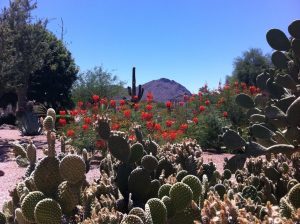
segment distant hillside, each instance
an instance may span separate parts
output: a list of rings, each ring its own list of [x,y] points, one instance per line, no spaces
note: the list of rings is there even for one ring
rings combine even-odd
[[[157,80],[153,80],[142,85],[144,89],[144,94],[142,100],[145,100],[148,92],[152,92],[152,93],[154,97],[154,101],[161,102],[165,102],[169,100],[173,101],[175,100],[179,101],[183,100],[183,96],[184,94],[191,95],[190,91],[187,89],[182,85],[173,80],[170,80],[166,78],[162,78]]]

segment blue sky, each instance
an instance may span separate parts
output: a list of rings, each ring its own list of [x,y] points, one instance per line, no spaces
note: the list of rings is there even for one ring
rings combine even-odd
[[[242,52],[252,47],[257,47],[262,49],[265,54],[272,51],[265,39],[265,34],[269,28],[279,28],[288,34],[287,27],[293,20],[300,18],[300,0],[294,0],[208,0],[117,0],[38,0],[38,7],[33,14],[40,18],[49,18],[48,28],[60,37],[61,21],[63,18],[65,31],[64,38],[77,63],[82,71],[101,65],[106,69],[130,84],[132,67],[136,66],[138,84],[163,77],[175,80],[187,87],[190,91],[196,92],[206,81],[210,87],[217,87],[219,80],[225,81],[225,76],[231,74],[233,68],[232,63],[235,57],[240,56]],[[8,0],[0,0],[0,8],[7,4]]]

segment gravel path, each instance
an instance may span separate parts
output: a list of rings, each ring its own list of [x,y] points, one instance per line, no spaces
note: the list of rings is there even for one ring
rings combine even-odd
[[[0,129],[0,210],[2,210],[2,206],[5,200],[10,200],[9,192],[15,185],[15,184],[21,180],[25,173],[25,168],[19,167],[16,163],[14,156],[10,148],[10,143],[16,141],[25,142],[27,143],[32,138],[33,142],[37,147],[37,158],[39,159],[43,157],[42,149],[46,147],[46,135],[41,135],[32,137],[30,136],[21,136],[19,131],[14,129],[8,126]],[[230,157],[233,155],[227,154],[216,154],[205,152],[203,154],[204,162],[213,161],[216,165],[218,170],[223,171],[223,162],[225,157]],[[98,178],[99,172],[98,168],[94,168],[89,171],[87,175],[87,180],[90,181],[94,179]],[[60,145],[57,140],[56,149],[58,152],[60,149]]]

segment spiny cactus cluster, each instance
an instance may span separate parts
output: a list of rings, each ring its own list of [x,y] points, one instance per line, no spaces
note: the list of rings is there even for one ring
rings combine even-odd
[[[289,38],[280,30],[276,29],[272,29],[267,32],[266,39],[270,46],[275,50],[272,55],[272,61],[275,67],[274,69],[270,69],[257,76],[256,83],[262,92],[253,98],[243,93],[236,96],[236,103],[240,106],[246,109],[249,117],[249,127],[245,129],[240,129],[236,131],[225,127],[222,138],[224,145],[231,150],[239,150],[244,152],[244,155],[238,155],[227,162],[229,166],[236,169],[242,167],[247,157],[263,155],[270,156],[271,153],[277,153],[281,152],[289,156],[296,151],[299,151],[300,131],[300,79],[299,75],[300,69],[300,41],[298,33],[300,33],[300,22],[298,20],[291,23],[288,28],[291,37]],[[248,139],[242,138],[248,135]]]
[[[14,220],[19,223],[61,223],[63,216],[71,216],[75,214],[76,208],[80,201],[80,197],[81,189],[85,183],[86,163],[82,157],[74,154],[60,154],[60,157],[56,156],[55,145],[56,136],[54,130],[54,125],[55,113],[53,109],[48,109],[48,115],[44,120],[44,128],[47,133],[48,148],[47,152],[47,156],[36,162],[36,148],[32,141],[27,144],[25,150],[22,145],[15,143],[13,147],[16,155],[26,157],[29,162],[29,164],[23,181],[17,184],[11,192],[12,199],[4,204],[3,211],[8,223],[13,223]]]

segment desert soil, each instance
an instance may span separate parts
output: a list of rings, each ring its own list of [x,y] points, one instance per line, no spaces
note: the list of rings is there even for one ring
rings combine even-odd
[[[21,181],[25,173],[26,168],[19,167],[16,162],[14,155],[10,146],[12,142],[18,141],[21,143],[25,142],[26,144],[31,138],[37,149],[37,158],[39,159],[43,157],[43,151],[42,149],[46,147],[46,135],[32,136],[21,136],[18,130],[11,126],[4,125],[0,127],[0,211],[2,210],[2,206],[5,201],[10,199],[9,192],[14,187],[17,182]],[[229,158],[233,155],[227,154],[215,154],[207,152],[204,152],[203,155],[204,162],[213,161],[216,165],[218,170],[221,171],[223,170],[223,166],[224,158],[227,157]],[[95,166],[88,172],[87,177],[88,181],[98,178],[99,174],[99,169]],[[60,145],[57,140],[56,149],[58,152],[60,149]]]

